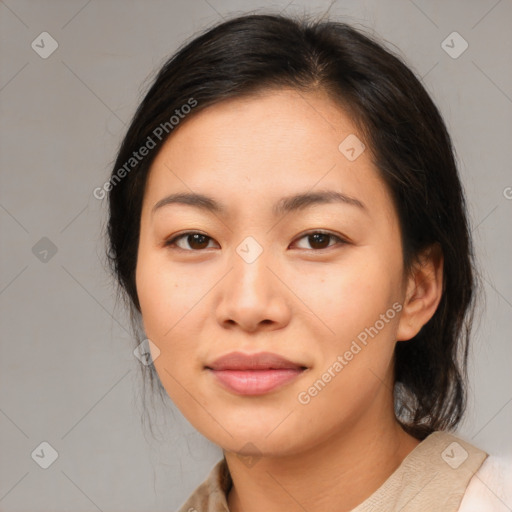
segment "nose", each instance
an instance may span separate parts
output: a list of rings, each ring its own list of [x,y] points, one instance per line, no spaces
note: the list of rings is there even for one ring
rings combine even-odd
[[[254,332],[260,330],[273,330],[283,328],[289,323],[291,314],[290,297],[286,287],[278,277],[279,273],[272,262],[268,251],[264,251],[255,261],[248,262],[234,251],[230,259],[231,270],[221,282],[218,291],[219,295],[216,310],[217,321],[222,327],[232,329],[237,327],[248,332]]]

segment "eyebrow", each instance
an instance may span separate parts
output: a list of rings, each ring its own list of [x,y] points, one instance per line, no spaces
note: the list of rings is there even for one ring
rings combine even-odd
[[[366,206],[358,199],[336,191],[330,190],[322,190],[315,192],[307,192],[281,198],[273,207],[273,212],[274,216],[279,216],[289,212],[301,210],[314,205],[332,203],[339,203],[357,207],[367,212]],[[203,194],[195,193],[176,193],[167,196],[158,201],[152,208],[151,215],[165,206],[173,204],[183,204],[193,206],[200,209],[221,215],[226,215],[227,211],[226,207],[215,199]]]

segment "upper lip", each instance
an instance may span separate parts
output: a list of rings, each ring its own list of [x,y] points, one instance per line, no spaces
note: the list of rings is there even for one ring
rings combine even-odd
[[[214,370],[251,370],[286,369],[306,369],[304,365],[290,361],[284,357],[274,353],[266,352],[262,352],[250,354],[239,352],[232,352],[220,357],[205,367]]]

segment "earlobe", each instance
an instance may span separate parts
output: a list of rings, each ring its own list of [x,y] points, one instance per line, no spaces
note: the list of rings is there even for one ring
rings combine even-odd
[[[437,242],[419,255],[409,275],[404,299],[402,312],[397,331],[397,341],[403,341],[412,339],[432,317],[437,309],[443,293],[443,256],[441,248]]]

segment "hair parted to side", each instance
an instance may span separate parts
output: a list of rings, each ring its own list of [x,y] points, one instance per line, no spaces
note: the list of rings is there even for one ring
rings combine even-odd
[[[108,191],[107,260],[121,296],[129,308],[134,334],[140,326],[140,311],[135,280],[142,202],[149,169],[160,148],[172,131],[159,138],[154,132],[193,99],[196,103],[189,116],[224,100],[276,88],[292,88],[299,91],[324,91],[348,113],[361,131],[374,162],[389,188],[398,213],[402,237],[404,266],[409,272],[421,251],[435,244],[441,248],[444,258],[443,296],[433,317],[412,340],[397,342],[395,354],[395,412],[404,429],[420,440],[435,430],[450,430],[460,422],[466,406],[466,366],[469,338],[473,317],[476,276],[465,202],[450,138],[440,113],[421,83],[401,59],[370,36],[346,23],[329,20],[296,19],[279,15],[247,15],[228,20],[209,29],[180,48],[163,66],[137,110],[120,147],[111,178],[129,161],[135,151],[152,138],[155,145],[144,158],[134,164],[128,173]],[[163,391],[153,364],[150,368],[151,388],[154,377]]]

